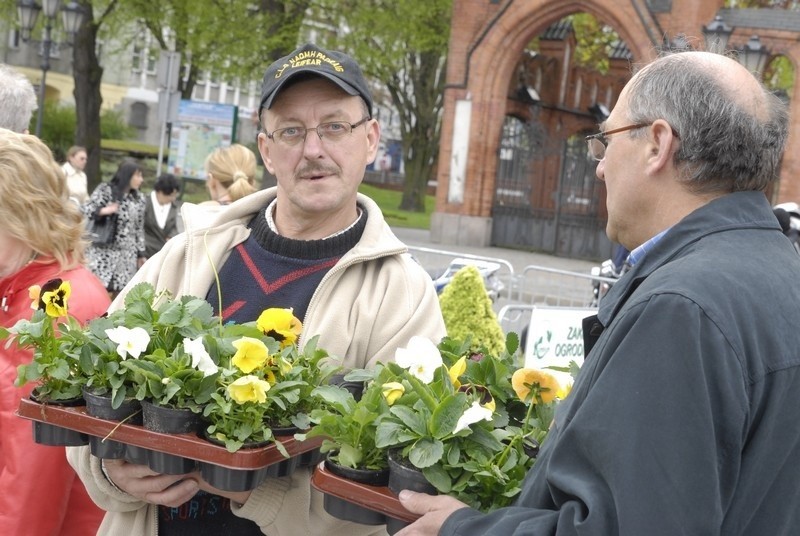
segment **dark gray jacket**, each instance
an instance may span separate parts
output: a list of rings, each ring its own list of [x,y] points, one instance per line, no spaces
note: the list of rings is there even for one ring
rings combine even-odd
[[[800,531],[800,287],[800,258],[782,232],[763,193],[741,192],[720,198],[697,210],[673,227],[651,251],[614,286],[601,305],[597,324],[584,324],[584,336],[600,335],[585,362],[570,396],[558,408],[553,428],[515,506],[484,516],[469,508],[455,512],[440,531],[441,535],[670,535],[790,535]]]

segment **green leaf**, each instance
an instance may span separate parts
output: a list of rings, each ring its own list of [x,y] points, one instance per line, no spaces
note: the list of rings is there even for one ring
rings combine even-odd
[[[453,433],[460,417],[463,415],[466,408],[466,396],[462,393],[456,393],[447,396],[440,403],[433,413],[430,425],[431,433],[434,438],[441,439]]]
[[[395,405],[390,409],[391,413],[397,417],[404,425],[419,436],[423,436],[427,435],[427,426],[424,418],[417,412],[406,406]]]
[[[421,469],[431,466],[441,460],[444,453],[444,444],[440,441],[423,438],[413,445],[408,455],[409,459],[413,465]]]
[[[340,464],[352,468],[358,468],[363,456],[360,450],[357,448],[347,444],[343,444],[339,446],[338,460]]]
[[[452,486],[452,480],[449,475],[441,465],[436,464],[423,469],[423,474],[428,481],[442,494],[447,494],[451,492]]]

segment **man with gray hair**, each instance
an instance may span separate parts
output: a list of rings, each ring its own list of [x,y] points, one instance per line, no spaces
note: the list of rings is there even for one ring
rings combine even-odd
[[[396,536],[517,535],[672,535],[676,534],[742,536],[797,534],[800,523],[800,438],[798,394],[800,390],[800,284],[800,257],[782,233],[764,191],[777,180],[788,131],[786,107],[736,60],[705,52],[684,52],[656,59],[633,76],[598,133],[588,137],[589,155],[598,161],[596,175],[607,186],[608,237],[628,249],[632,268],[617,281],[602,301],[597,315],[583,320],[586,359],[568,397],[557,407],[552,427],[514,505],[483,514],[448,496],[433,497],[404,490],[399,497],[405,508],[423,516]]]
[[[38,107],[36,94],[30,81],[23,75],[5,64],[0,64],[0,128],[5,128],[18,133],[28,133],[28,128],[32,114]]]

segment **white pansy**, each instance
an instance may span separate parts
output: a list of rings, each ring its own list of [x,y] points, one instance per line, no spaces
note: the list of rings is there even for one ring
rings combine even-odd
[[[192,366],[203,373],[206,376],[212,375],[218,372],[218,368],[204,347],[202,340],[202,335],[193,340],[188,338],[184,338],[183,342],[186,353],[192,357]]]
[[[138,359],[141,353],[145,351],[150,341],[150,336],[144,328],[138,327],[130,329],[124,326],[104,330],[110,340],[118,345],[116,350],[121,359],[125,360],[128,356]]]
[[[474,401],[471,406],[464,413],[459,419],[453,433],[457,433],[473,424],[483,420],[491,420],[493,412],[489,409],[480,405],[480,401]]]
[[[438,349],[432,341],[426,338],[419,336],[412,336],[409,342],[407,348],[397,348],[395,355],[395,362],[401,367],[408,370],[414,376],[427,385],[433,380],[435,370],[444,365]]]

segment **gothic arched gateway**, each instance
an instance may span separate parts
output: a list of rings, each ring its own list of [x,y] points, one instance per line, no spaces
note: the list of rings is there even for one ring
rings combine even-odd
[[[605,193],[602,183],[594,179],[594,165],[585,158],[584,134],[594,132],[605,108],[611,109],[631,72],[631,63],[645,63],[656,57],[658,48],[676,37],[686,38],[691,46],[702,49],[702,29],[720,10],[724,1],[665,0],[454,0],[438,172],[436,209],[430,222],[433,242],[462,245],[496,245],[550,252],[577,258],[600,259],[610,256],[612,246],[605,236]],[[617,32],[621,40],[613,50],[607,75],[576,67],[571,60],[576,41],[563,17],[580,12],[588,13]],[[759,36],[774,54],[785,54],[796,68],[800,50],[795,33],[784,28],[759,29]],[[800,158],[787,149],[780,184],[773,201],[800,201]],[[740,46],[755,28],[738,28],[728,47]],[[793,106],[790,146],[799,143],[797,106]],[[796,82],[790,102],[800,102],[800,84]],[[538,50],[533,54],[527,45],[538,36]]]

